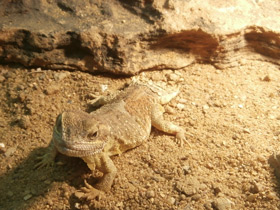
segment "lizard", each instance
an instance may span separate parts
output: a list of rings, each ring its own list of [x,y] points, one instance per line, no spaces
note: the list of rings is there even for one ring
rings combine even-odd
[[[152,126],[166,133],[175,135],[180,144],[186,141],[184,129],[168,121],[163,118],[164,109],[162,105],[167,103],[178,95],[179,90],[168,92],[159,87],[152,84],[142,84],[138,82],[134,82],[124,89],[118,92],[114,95],[102,96],[96,99],[92,105],[97,106],[103,105],[101,107],[89,113],[82,111],[75,110],[65,111],[58,115],[53,130],[53,136],[46,153],[42,156],[38,157],[40,161],[34,166],[38,168],[52,165],[58,152],[67,156],[78,157],[83,159],[92,171],[96,169],[103,173],[101,180],[93,187],[85,181],[85,187],[81,189],[87,196],[84,197],[93,198],[99,196],[99,194],[110,190],[114,179],[117,173],[117,169],[110,156],[119,155],[144,143],[149,137]]]

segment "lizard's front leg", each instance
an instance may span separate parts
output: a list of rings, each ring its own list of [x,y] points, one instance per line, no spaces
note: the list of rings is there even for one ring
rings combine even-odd
[[[39,169],[37,168],[48,167],[52,165],[53,165],[54,161],[55,158],[58,152],[54,144],[53,140],[52,140],[49,145],[45,154],[36,158],[37,160],[41,160],[36,164],[35,164],[34,168]]]
[[[85,182],[86,185],[87,186],[81,189],[86,193],[85,197],[88,199],[92,199],[100,195],[100,191],[104,191],[105,192],[110,190],[113,183],[115,177],[117,173],[117,169],[110,157],[105,153],[101,153],[94,156],[88,157],[84,157],[83,159],[87,164],[90,169],[93,170],[97,169],[103,173],[103,176],[99,181],[94,187],[90,185]]]

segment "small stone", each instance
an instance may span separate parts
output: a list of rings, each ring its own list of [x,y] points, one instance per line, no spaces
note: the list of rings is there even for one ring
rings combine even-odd
[[[32,194],[28,194],[23,197],[23,198],[25,201],[30,199],[32,196]]]
[[[192,196],[192,200],[197,201],[201,198],[201,195],[200,194],[196,194]]]
[[[211,163],[207,163],[206,166],[208,169],[213,169],[214,168],[212,164]]]
[[[108,89],[108,85],[101,85],[100,88],[101,86],[101,91],[104,92]]]
[[[5,144],[4,143],[0,143],[0,152],[5,152]]]
[[[179,110],[183,110],[185,107],[185,105],[180,103],[179,104],[178,102],[177,107]]]
[[[272,200],[277,199],[277,195],[275,193],[271,192],[270,192],[265,196],[270,200]]]
[[[184,174],[189,174],[190,170],[190,166],[188,165],[183,166],[182,168],[184,172]]]
[[[231,209],[231,207],[233,203],[233,202],[228,199],[229,198],[220,197],[216,199],[217,200],[213,202],[213,206],[218,210],[227,210]]]
[[[81,207],[80,203],[75,203],[74,206],[76,209],[80,209]]]
[[[266,81],[267,82],[271,81],[271,76],[269,74],[265,76],[262,80],[262,81]]]
[[[176,74],[173,73],[168,75],[167,76],[168,81],[177,81],[181,78]]]
[[[16,147],[11,147],[7,149],[5,153],[5,156],[8,157],[9,157],[15,153],[16,149]]]
[[[203,105],[203,110],[208,110],[209,108],[210,107],[206,104],[207,105]]]
[[[259,184],[254,182],[251,188],[250,192],[255,194],[261,192],[262,190],[262,186]]]
[[[65,78],[71,74],[68,72],[58,72],[54,74],[54,80],[59,81],[63,80]]]
[[[204,208],[207,210],[213,210],[212,206],[212,202],[210,201],[208,201],[204,204]]]
[[[0,76],[0,83],[4,81],[5,79],[5,77],[1,75]]]
[[[169,196],[168,201],[171,205],[174,205],[176,201],[174,197],[170,197]]]
[[[248,128],[244,128],[243,131],[245,133],[250,134],[250,130]]]
[[[163,198],[166,196],[163,192],[160,192],[159,195]]]
[[[148,191],[146,193],[147,198],[150,198],[155,197],[155,192],[152,190]]]
[[[214,194],[217,195],[222,191],[220,186],[216,185],[213,185]]]
[[[26,129],[31,126],[30,118],[29,117],[24,115],[25,116],[20,117],[18,120],[18,124],[20,128]]]
[[[45,89],[45,94],[50,95],[54,94],[60,91],[58,90],[60,89],[58,85],[51,85]]]
[[[255,201],[258,195],[259,194],[250,194],[247,198],[248,201],[251,202]]]

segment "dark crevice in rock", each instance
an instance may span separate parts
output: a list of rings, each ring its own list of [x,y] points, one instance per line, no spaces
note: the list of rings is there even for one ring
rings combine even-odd
[[[177,50],[182,53],[190,53],[194,54],[197,58],[198,60],[208,62],[215,51],[216,51],[219,44],[218,40],[209,34],[201,30],[191,30],[187,31],[183,31],[173,34],[168,34],[164,36],[154,39],[154,43],[150,45],[152,49],[153,47],[155,50],[160,49],[166,49]]]
[[[274,32],[270,31],[266,31],[262,28],[259,27],[255,28],[251,28],[254,29],[244,35],[245,39],[248,43],[248,47],[254,51],[262,55],[276,59],[280,59],[280,35]]]
[[[126,0],[120,0],[121,3],[123,7],[127,9],[128,11],[133,13],[134,14],[142,17],[147,23],[152,24],[153,24],[162,17],[162,15],[160,11],[153,7],[153,0],[144,0],[146,1],[138,0],[134,1]]]

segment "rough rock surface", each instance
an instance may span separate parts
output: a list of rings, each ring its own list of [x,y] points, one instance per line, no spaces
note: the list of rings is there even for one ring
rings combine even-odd
[[[22,0],[16,1],[2,0],[0,4],[0,63],[19,63],[27,67],[39,67],[49,69],[61,69],[112,72],[116,74],[123,74],[132,75],[144,70],[159,69],[180,69],[194,62],[203,62],[210,63],[220,68],[230,67],[242,64],[243,59],[268,61],[279,65],[280,50],[279,23],[280,2],[276,1],[249,0],[227,1],[198,1],[190,0],[186,1],[174,0],[129,1],[125,0],[113,1],[106,0],[102,1],[97,0],[85,1],[59,0]]]

